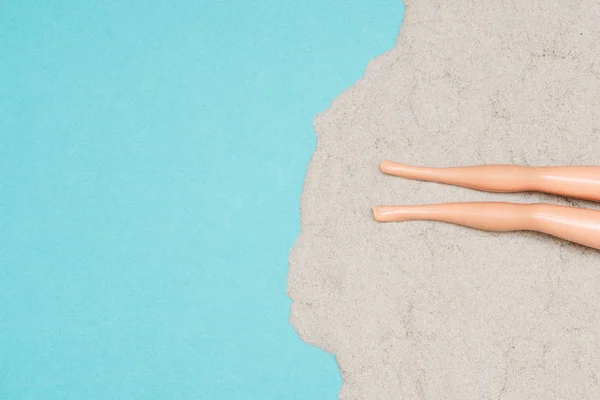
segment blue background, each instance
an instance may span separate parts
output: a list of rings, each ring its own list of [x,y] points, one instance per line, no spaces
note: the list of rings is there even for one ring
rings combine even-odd
[[[393,46],[403,14],[401,0],[257,1],[34,1],[4,1],[0,6],[0,399],[335,399],[342,383],[333,356],[302,343],[288,321],[290,301],[286,294],[287,257],[299,231],[299,202],[305,171],[316,143],[311,119],[361,76],[368,61]]]

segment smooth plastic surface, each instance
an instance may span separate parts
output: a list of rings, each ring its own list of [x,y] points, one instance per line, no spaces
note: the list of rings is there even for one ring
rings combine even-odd
[[[465,187],[490,192],[519,192],[532,191],[543,192],[595,201],[600,201],[600,166],[531,167],[515,165],[490,165],[448,168],[435,168],[412,166],[386,160],[381,163],[380,169],[384,173],[409,179],[435,182]]]
[[[494,202],[475,202],[471,203],[455,203],[409,206],[377,206],[372,209],[375,220],[382,222],[397,222],[413,220],[425,220],[442,221],[488,231],[535,231],[544,233],[600,250],[600,211],[578,208],[544,204],[521,204]]]

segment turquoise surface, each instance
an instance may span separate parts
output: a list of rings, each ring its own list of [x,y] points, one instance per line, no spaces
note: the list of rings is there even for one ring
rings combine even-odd
[[[0,4],[0,399],[334,399],[342,384],[333,356],[302,343],[288,322],[290,301],[286,294],[287,256],[299,232],[299,203],[305,171],[316,143],[311,118],[325,109],[335,97],[361,77],[368,60],[392,47],[403,15],[400,0],[258,1],[8,1]]]

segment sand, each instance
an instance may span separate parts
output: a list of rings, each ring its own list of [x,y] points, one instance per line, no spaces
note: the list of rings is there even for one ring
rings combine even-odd
[[[437,222],[374,223],[369,209],[374,205],[434,203],[452,201],[491,201],[542,202],[598,208],[591,203],[541,194],[493,194],[431,183],[409,181],[383,175],[377,168],[383,158],[416,165],[451,166],[503,163],[530,165],[600,165],[600,1],[585,0],[515,0],[511,1],[433,0],[406,0],[405,20],[395,48],[370,63],[363,78],[334,101],[329,109],[314,119],[319,145],[309,166],[302,201],[302,231],[290,256],[289,293],[293,300],[291,320],[303,340],[336,355],[344,381],[341,399],[600,399],[600,252],[537,233],[489,233]]]

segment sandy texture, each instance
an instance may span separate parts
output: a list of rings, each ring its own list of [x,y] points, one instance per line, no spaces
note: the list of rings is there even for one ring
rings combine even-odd
[[[378,170],[379,161],[386,158],[414,165],[449,166],[495,163],[542,165],[600,164],[600,1],[588,0],[515,0],[511,1],[435,0],[406,0],[405,20],[395,49],[371,62],[363,79],[333,102],[332,107],[315,119],[319,145],[309,168],[302,200],[302,232],[290,257],[289,292],[293,299],[292,322],[303,339],[336,355],[345,381],[339,397],[348,399],[600,399],[600,252],[535,233],[488,233],[436,222],[378,224],[372,220],[369,207],[379,204],[401,204],[491,200],[586,205],[591,203],[539,194],[502,195],[384,176]]]

